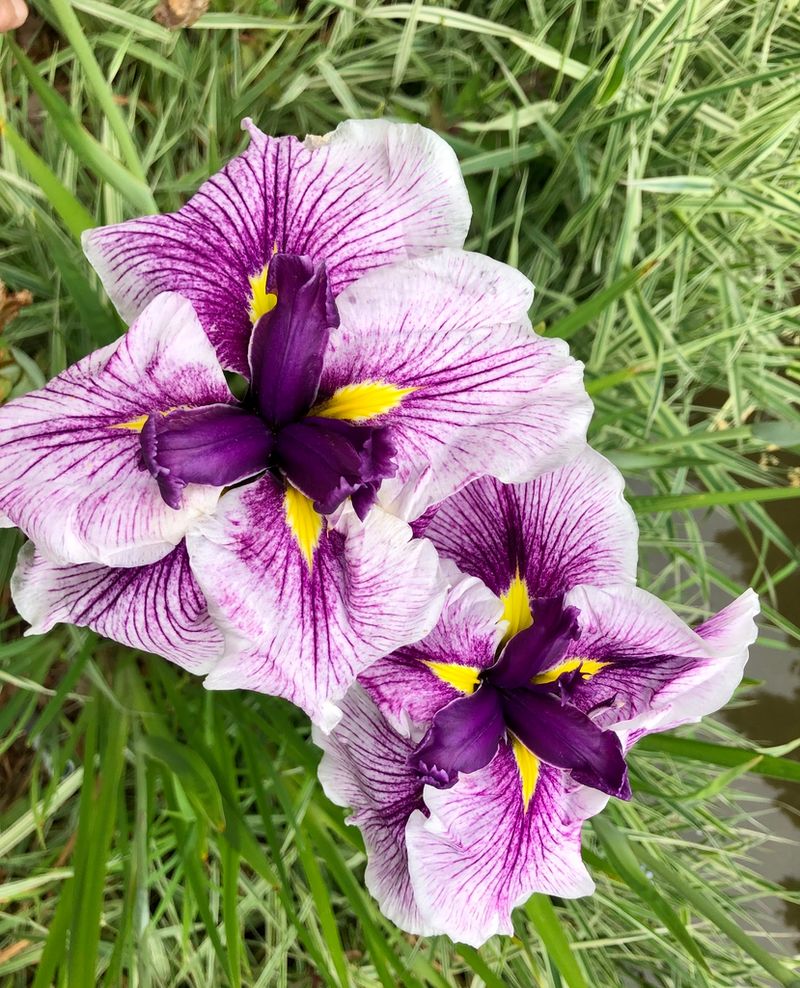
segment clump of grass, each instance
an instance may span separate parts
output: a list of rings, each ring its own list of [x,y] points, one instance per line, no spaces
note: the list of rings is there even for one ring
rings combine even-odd
[[[153,22],[147,0],[41,0],[41,22],[0,45],[0,118],[4,119],[0,175],[0,279],[35,298],[4,331],[0,368],[3,395],[30,389],[121,330],[75,242],[81,229],[155,209],[173,209],[243,143],[237,120],[248,114],[269,132],[325,132],[346,116],[387,114],[436,127],[461,157],[476,212],[468,246],[518,265],[539,288],[532,315],[544,332],[571,340],[597,406],[591,440],[625,471],[642,528],[641,584],[673,601],[689,621],[741,588],[710,554],[703,524],[711,511],[740,531],[752,554],[748,575],[766,602],[762,641],[782,664],[800,631],[777,604],[800,564],[796,542],[765,506],[800,494],[790,482],[791,451],[799,446],[800,204],[797,197],[800,19],[794,3],[751,0],[580,3],[546,0],[420,4],[243,2],[231,13],[218,4],[191,29],[173,34]],[[420,986],[752,986],[797,983],[788,941],[764,934],[762,903],[799,898],[762,878],[752,857],[770,836],[770,822],[746,786],[752,773],[798,784],[798,763],[781,754],[767,756],[717,722],[643,744],[632,759],[636,800],[610,808],[586,833],[586,858],[599,884],[596,897],[571,903],[536,897],[517,913],[517,937],[471,951],[440,938],[414,941],[386,924],[362,888],[363,847],[314,782],[315,753],[303,719],[286,705],[260,696],[211,694],[163,661],[124,651],[85,632],[62,628],[41,639],[24,639],[4,588],[0,608],[0,977],[9,986],[399,985]],[[0,582],[7,587],[19,536],[0,529]]]

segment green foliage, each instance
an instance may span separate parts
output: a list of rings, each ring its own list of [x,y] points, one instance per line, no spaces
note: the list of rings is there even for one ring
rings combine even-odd
[[[84,227],[175,207],[244,143],[237,121],[247,114],[270,133],[324,133],[347,115],[390,115],[439,129],[460,156],[476,212],[468,246],[517,264],[538,286],[531,317],[543,332],[566,339],[584,362],[597,411],[590,438],[627,473],[642,528],[641,584],[673,602],[691,622],[741,588],[710,555],[701,523],[711,516],[737,528],[752,552],[746,575],[765,597],[762,639],[781,664],[800,631],[778,608],[777,590],[798,573],[800,554],[764,502],[798,495],[789,471],[800,440],[800,200],[797,195],[800,13],[792,0],[549,0],[381,4],[372,0],[248,0],[216,5],[191,28],[174,34],[152,21],[149,0],[41,0],[41,26],[26,55],[8,39],[0,41],[0,279],[35,299],[3,333],[16,390],[30,388],[121,330],[75,242]],[[636,800],[610,809],[586,834],[586,859],[599,885],[595,897],[573,902],[535,898],[516,914],[517,937],[474,951],[439,938],[414,941],[384,921],[363,887],[364,846],[313,780],[317,756],[303,718],[281,702],[255,695],[213,694],[163,661],[127,652],[76,629],[59,628],[43,639],[24,639],[4,589],[0,612],[0,976],[3,985],[136,986],[451,986],[729,988],[798,984],[797,967],[761,928],[760,902],[798,899],[760,876],[751,859],[770,832],[745,784],[752,773],[793,785],[800,779],[791,751],[762,751],[717,721],[644,742],[632,757]],[[0,529],[0,579],[6,588],[20,537]]]

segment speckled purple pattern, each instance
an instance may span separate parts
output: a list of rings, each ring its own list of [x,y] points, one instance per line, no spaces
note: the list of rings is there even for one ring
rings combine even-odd
[[[445,142],[421,126],[374,121],[348,121],[324,138],[303,143],[292,137],[271,138],[245,120],[252,139],[248,148],[211,179],[177,213],[136,219],[85,233],[84,249],[125,321],[130,321],[161,291],[179,291],[192,302],[225,367],[244,374],[249,336],[250,277],[258,274],[276,251],[310,255],[314,261],[327,261],[335,294],[373,268],[443,247],[462,247],[472,213],[456,157]]]

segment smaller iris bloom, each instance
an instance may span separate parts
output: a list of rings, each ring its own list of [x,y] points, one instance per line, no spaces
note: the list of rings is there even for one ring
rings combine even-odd
[[[439,252],[367,274],[334,300],[326,265],[295,254],[275,254],[264,289],[273,302],[251,331],[243,398],[237,400],[189,302],[170,292],[156,297],[120,342],[93,355],[31,394],[0,408],[0,510],[34,542],[22,555],[14,586],[20,611],[41,632],[58,620],[79,623],[207,673],[210,688],[248,688],[287,697],[325,724],[339,714],[331,704],[371,662],[432,630],[447,589],[431,542],[413,538],[407,521],[372,506],[379,495],[417,514],[487,471],[506,480],[533,476],[571,457],[582,445],[591,407],[565,343],[535,336],[526,315],[533,289],[523,275],[489,259],[455,250]],[[218,630],[201,645],[210,619]]]
[[[247,119],[242,124],[250,136],[250,146],[205,183],[179,211],[170,214],[142,217],[84,233],[84,250],[125,322],[130,324],[159,293],[174,290],[190,300],[224,367],[245,375],[252,326],[273,302],[266,288],[268,263],[276,252],[310,257],[315,264],[325,263],[332,292],[336,296],[367,272],[442,248],[462,248],[472,213],[457,158],[447,143],[425,127],[377,120],[346,121],[324,137],[270,137]]]
[[[512,934],[511,912],[535,891],[569,898],[592,893],[594,885],[581,859],[582,822],[602,809],[610,796],[631,798],[624,754],[642,735],[694,721],[725,703],[739,682],[755,632],[756,595],[750,590],[694,631],[654,596],[634,586],[637,529],[615,468],[589,449],[572,463],[529,484],[504,486],[490,479],[478,480],[442,504],[426,531],[451,568],[452,590],[436,628],[423,642],[399,650],[367,669],[342,703],[343,719],[330,735],[314,735],[324,751],[319,777],[331,800],[354,809],[351,821],[362,829],[368,854],[366,884],[387,916],[410,933],[437,934],[477,946],[496,933]]]

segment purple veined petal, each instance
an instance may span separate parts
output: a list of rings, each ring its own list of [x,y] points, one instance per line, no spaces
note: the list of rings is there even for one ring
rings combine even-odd
[[[572,359],[564,341],[545,339],[533,333],[526,313],[532,298],[532,286],[518,271],[480,255],[459,251],[443,251],[367,275],[337,298],[342,325],[332,334],[320,388],[322,398],[359,382],[380,381],[407,392],[384,417],[391,427],[398,452],[398,475],[381,488],[381,504],[410,521],[475,478],[488,474],[507,482],[528,479],[566,463],[582,449],[592,406],[582,385],[582,365]]]
[[[490,478],[479,479],[441,504],[423,531],[443,556],[454,561],[461,570],[480,579],[498,595],[505,595],[518,572],[531,597],[555,597],[578,585],[634,584],[636,575],[638,528],[632,510],[623,497],[624,479],[618,470],[601,455],[587,447],[571,462],[526,484],[504,485]]]
[[[475,688],[479,671],[493,664],[501,633],[498,624],[502,610],[501,602],[479,581],[459,573],[450,563],[442,566],[443,576],[451,585],[444,608],[433,630],[420,642],[401,648],[388,657],[375,662],[358,679],[392,724],[399,727],[409,720],[419,723],[430,723],[437,711],[459,696]]]
[[[308,257],[278,253],[269,264],[268,288],[277,300],[273,308],[259,319],[253,330],[248,357],[251,386],[251,398],[260,415],[273,426],[283,426],[308,412],[315,400],[322,370],[323,355],[329,340],[330,331],[338,325],[338,317],[324,263],[314,265]]]
[[[573,684],[569,700],[585,711],[596,709],[592,719],[602,727],[614,727],[629,747],[632,738],[695,721],[725,704],[741,680],[749,646],[755,640],[758,599],[753,590],[745,593],[695,633],[665,604],[644,590],[631,587],[613,587],[605,590],[584,586],[569,591],[564,601],[581,610],[581,637],[569,647],[568,658],[593,661],[602,667]]]
[[[600,728],[585,714],[573,706],[561,704],[557,697],[541,692],[516,690],[503,695],[502,710],[507,726],[529,751],[542,761],[569,771],[576,782],[623,799],[630,799],[630,789],[625,762],[619,738],[614,732]]]
[[[523,801],[519,771],[511,747],[505,743],[491,763],[479,772],[462,776],[454,788],[443,790],[426,787],[424,797],[430,816],[418,811],[411,815],[406,831],[410,876],[418,907],[428,922],[444,931],[452,940],[478,947],[495,934],[513,934],[511,911],[536,892],[572,898],[591,894],[595,887],[582,861],[580,836],[583,821],[602,810],[609,797],[596,791],[575,786],[563,771],[541,763],[533,794],[526,809]]]
[[[158,297],[118,342],[87,357],[52,380],[46,387],[17,399],[0,408],[0,509],[36,543],[38,549],[54,561],[140,567],[156,561],[178,545],[192,521],[213,511],[220,492],[212,487],[190,485],[184,492],[181,511],[166,506],[156,482],[142,466],[140,431],[149,414],[174,408],[232,401],[222,370],[189,302],[172,293]]]
[[[412,756],[412,765],[424,774],[429,773],[433,777],[440,777],[440,785],[450,787],[457,781],[458,774],[474,772],[486,766],[494,756],[505,733],[503,710],[499,693],[491,687],[484,685],[471,694],[458,697],[437,712],[429,730]]]
[[[422,807],[422,784],[417,773],[407,764],[415,745],[407,734],[394,729],[364,691],[356,683],[340,703],[343,718],[328,735],[315,726],[313,730],[314,741],[324,752],[318,771],[321,784],[328,798],[337,805],[348,807],[353,811],[346,823],[358,826],[362,833],[368,857],[365,878],[367,888],[386,917],[407,932],[419,935],[431,935],[441,932],[426,922],[419,912],[411,889],[404,835],[407,822],[412,813]]]
[[[228,404],[216,404],[192,409],[179,409],[163,414],[151,415],[142,427],[141,440],[144,463],[150,473],[157,481],[164,501],[173,509],[181,508],[182,493],[188,484],[202,484],[222,488],[258,474],[266,468],[274,439],[260,418],[240,407]]]
[[[348,496],[357,494],[367,488],[367,497],[353,506],[362,520],[375,498],[376,488],[384,478],[392,476],[396,472],[395,449],[386,428],[353,425],[347,422],[312,416],[282,428],[276,443],[277,460],[292,484],[314,502],[315,510],[323,514],[332,514]]]
[[[531,605],[533,620],[532,626],[514,635],[504,648],[497,663],[493,666],[489,674],[492,684],[498,687],[512,689],[524,686],[543,670],[556,665],[564,658],[571,642],[580,636],[579,611],[574,607],[565,607],[561,597],[535,599]]]
[[[252,137],[249,147],[203,185],[179,212],[145,217],[86,232],[83,239],[84,250],[126,323],[132,321],[159,291],[177,291],[191,300],[225,367],[246,374],[253,291],[250,279],[257,279],[275,252],[308,255],[316,262],[326,261],[335,295],[370,270],[442,247],[462,247],[472,213],[457,159],[445,141],[421,126],[374,121],[346,121],[330,134],[301,143],[293,137],[269,138],[247,119],[243,122]]]
[[[212,689],[249,689],[288,698],[325,726],[335,722],[337,713],[332,704],[371,663],[401,646],[423,638],[433,627],[443,604],[446,588],[433,547],[425,540],[412,540],[409,526],[375,508],[361,524],[350,507],[344,508],[334,528],[320,527],[312,553],[306,553],[288,523],[285,494],[281,485],[268,474],[256,482],[225,493],[214,518],[205,520],[188,537],[189,554],[198,580],[209,601],[209,610],[226,635],[226,653],[205,684]]]
[[[160,655],[195,674],[208,673],[222,654],[223,637],[209,617],[205,599],[190,569],[185,544],[181,543],[159,561],[148,566],[115,568],[95,564],[63,565],[52,563],[40,554],[30,541],[21,548],[11,583],[12,596],[18,612],[31,626],[27,635],[44,634],[59,622],[89,628],[106,637],[131,647]]]

